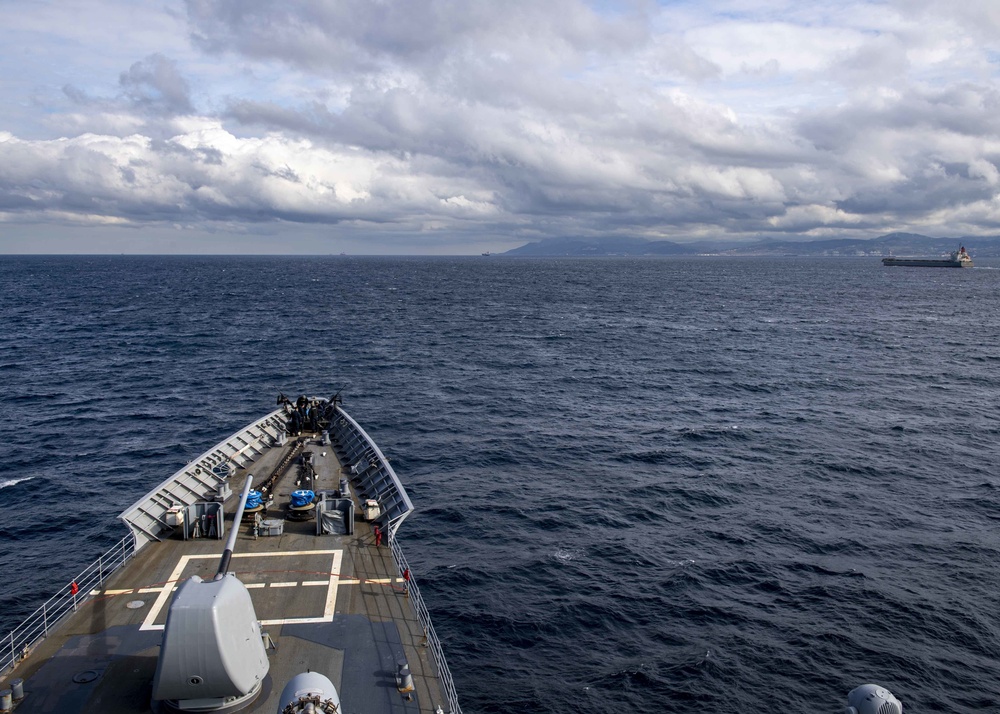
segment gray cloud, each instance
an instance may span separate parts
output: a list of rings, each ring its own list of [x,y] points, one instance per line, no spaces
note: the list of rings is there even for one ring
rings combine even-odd
[[[972,232],[990,229],[1000,220],[1000,85],[987,51],[972,48],[970,26],[995,20],[988,6],[976,3],[944,20],[933,3],[855,4],[837,11],[809,2],[784,6],[787,17],[775,20],[773,1],[744,2],[742,14],[720,14],[700,5],[588,4],[574,0],[499,3],[428,0],[368,2],[189,0],[187,19],[198,54],[183,61],[159,52],[146,56],[101,85],[61,84],[64,107],[45,120],[63,136],[28,140],[0,128],[0,219],[139,224],[156,221],[258,226],[276,222],[336,226],[340,235],[374,230],[428,241],[503,234],[516,241],[517,236],[618,234],[657,237],[794,232],[867,234],[895,229]]]
[[[186,0],[194,41],[211,52],[234,52],[256,58],[276,58],[309,68],[368,71],[396,62],[446,68],[447,61],[467,54],[481,58],[504,53],[520,55],[527,51],[539,61],[552,61],[565,53],[626,52],[649,39],[648,24],[639,12],[600,15],[588,4],[575,0],[556,0],[543,4],[522,0],[499,3],[482,0],[410,0],[406,2],[376,3],[354,0],[332,3],[321,0],[290,0],[279,5],[263,0]]]
[[[188,83],[181,75],[177,68],[176,63],[160,54],[153,54],[136,63],[120,75],[119,82],[126,97],[137,107],[148,108],[173,114],[190,114],[193,110],[190,99],[190,89]]]
[[[832,184],[839,190],[835,205],[840,209],[856,215],[889,216],[902,223],[922,218],[930,212],[958,210],[963,206],[989,201],[1000,194],[1000,95],[996,88],[965,83],[937,90],[912,89],[876,103],[857,103],[803,119],[797,127],[803,137],[813,142],[825,157]]]

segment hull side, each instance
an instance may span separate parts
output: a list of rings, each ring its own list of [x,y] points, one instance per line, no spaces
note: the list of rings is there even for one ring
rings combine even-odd
[[[884,266],[923,267],[939,267],[954,268],[973,267],[972,261],[962,261],[923,259],[887,258],[883,258],[882,261]]]

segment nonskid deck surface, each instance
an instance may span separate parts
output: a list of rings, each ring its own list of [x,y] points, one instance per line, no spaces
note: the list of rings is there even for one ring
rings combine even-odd
[[[416,616],[386,542],[377,547],[371,525],[357,518],[353,535],[315,535],[315,521],[285,521],[283,535],[253,537],[251,524],[242,522],[230,570],[247,586],[258,618],[275,645],[269,652],[270,669],[261,695],[246,712],[276,712],[280,693],[287,680],[308,669],[327,675],[337,687],[345,714],[368,712],[434,712],[444,700],[424,631]],[[182,540],[177,536],[147,546],[46,639],[3,681],[23,678],[26,697],[14,710],[19,713],[64,712],[111,714],[151,711],[152,681],[171,595],[180,582],[194,574],[210,580],[217,570],[223,541],[215,539]],[[317,475],[312,489],[337,489],[343,472],[331,447],[309,440],[305,450],[312,451]],[[268,517],[279,519],[292,491],[300,487],[294,465],[274,487],[275,500]],[[253,466],[255,486],[275,467],[284,449],[275,446],[263,454]],[[405,659],[413,675],[415,690],[407,697],[396,689],[397,662]],[[226,502],[226,511],[234,511],[236,494]],[[238,472],[232,482],[243,484],[246,472]]]

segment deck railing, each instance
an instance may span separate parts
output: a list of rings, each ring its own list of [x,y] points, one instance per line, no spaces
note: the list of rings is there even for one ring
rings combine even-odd
[[[452,676],[446,662],[442,647],[434,629],[428,612],[420,593],[415,577],[409,572],[407,585],[408,591],[408,596],[424,632],[438,671],[444,693],[448,703],[450,714],[462,714]],[[391,530],[388,539],[395,564],[401,574],[406,574],[409,570],[409,566],[394,534]]]
[[[126,563],[135,553],[135,536],[131,533],[101,556],[10,632],[0,639],[0,676],[12,669],[27,656],[34,646],[64,617],[73,612],[95,595],[111,574]]]
[[[366,432],[342,407],[338,407],[329,431],[345,471],[351,474],[359,499],[376,499],[382,508],[384,523],[388,532],[392,534],[413,510],[412,503],[388,460]]]

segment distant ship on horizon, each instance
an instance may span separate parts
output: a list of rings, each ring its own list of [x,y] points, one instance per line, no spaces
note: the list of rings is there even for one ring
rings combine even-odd
[[[948,258],[893,257],[891,255],[882,259],[883,265],[888,266],[921,267],[955,267],[959,268],[968,267],[973,267],[974,263],[963,245],[957,250],[952,252]]]

